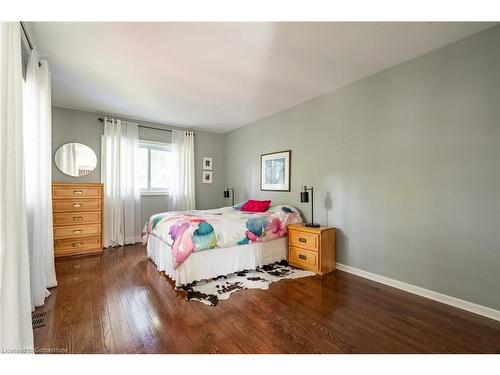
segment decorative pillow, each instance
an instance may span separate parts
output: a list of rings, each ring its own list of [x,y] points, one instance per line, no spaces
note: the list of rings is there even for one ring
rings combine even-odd
[[[246,201],[242,201],[237,203],[232,207],[237,210],[241,210],[242,206],[246,203]]]
[[[257,201],[259,200],[249,200],[242,206],[241,210],[243,211],[250,212],[263,212],[267,211],[271,203],[271,200]]]

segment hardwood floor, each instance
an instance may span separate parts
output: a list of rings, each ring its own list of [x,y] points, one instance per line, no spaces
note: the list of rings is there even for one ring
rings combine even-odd
[[[215,307],[209,307],[197,302],[188,302],[174,290],[168,279],[157,271],[155,265],[147,259],[145,248],[142,244],[107,250],[100,256],[57,261],[56,267],[59,286],[52,290],[45,306],[36,311],[50,310],[48,325],[34,330],[36,347],[71,353],[500,353],[500,322],[492,320],[337,270],[333,274],[272,283],[269,290],[246,290],[238,292]]]

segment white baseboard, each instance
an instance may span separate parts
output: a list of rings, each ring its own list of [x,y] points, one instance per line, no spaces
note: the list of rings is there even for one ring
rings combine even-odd
[[[499,321],[500,321],[500,311],[453,297],[403,282],[376,274],[359,269],[346,265],[340,263],[336,263],[336,268],[343,271],[371,280],[399,289],[427,298],[455,307],[480,315]]]

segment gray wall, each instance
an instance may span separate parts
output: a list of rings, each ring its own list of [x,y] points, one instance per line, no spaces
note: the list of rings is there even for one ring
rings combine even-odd
[[[392,68],[331,93],[225,134],[224,139],[227,183],[236,188],[236,200],[253,197],[294,204],[310,216],[310,206],[299,202],[300,185],[312,185],[315,189],[315,221],[338,227],[337,261],[361,269],[500,310],[500,27],[495,27],[419,58]],[[259,154],[292,148],[291,193],[259,192]]]
[[[53,154],[62,145],[69,142],[78,142],[88,145],[96,152],[98,159],[97,167],[90,175],[76,178],[64,174],[53,164],[53,181],[68,182],[100,182],[101,144],[101,136],[103,132],[103,125],[97,120],[104,115],[89,112],[53,107],[52,112],[52,144]],[[196,130],[195,135],[196,198],[197,209],[205,209],[221,207],[225,202],[223,202],[224,171],[223,146],[223,135]],[[168,210],[168,201],[167,196],[141,196],[141,222],[145,222],[152,214]],[[172,139],[170,132],[139,128],[139,139],[168,142]],[[214,167],[213,172],[213,184],[202,184],[202,159],[205,155],[213,158]],[[161,128],[163,125],[143,121],[129,120],[140,124]],[[167,128],[176,128],[171,126]]]

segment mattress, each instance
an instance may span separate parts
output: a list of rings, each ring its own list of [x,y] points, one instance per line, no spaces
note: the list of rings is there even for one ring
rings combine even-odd
[[[269,241],[214,249],[192,253],[176,270],[173,265],[172,251],[168,245],[158,238],[153,235],[149,235],[147,245],[147,252],[148,256],[155,264],[158,270],[163,272],[173,280],[177,286],[190,283],[194,281],[212,278],[221,275],[225,275],[247,269],[250,270],[260,266],[280,261],[287,258],[287,238],[285,237]]]

